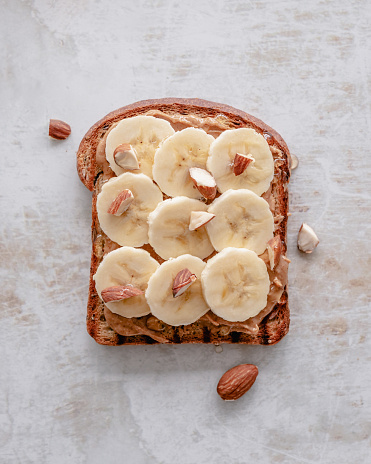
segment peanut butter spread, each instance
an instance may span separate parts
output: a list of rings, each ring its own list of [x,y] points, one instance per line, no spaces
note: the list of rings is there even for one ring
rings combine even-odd
[[[222,336],[227,335],[231,332],[239,332],[253,335],[259,331],[259,325],[273,310],[278,303],[287,297],[284,294],[287,283],[289,260],[284,256],[285,251],[283,247],[278,263],[272,272],[270,268],[267,250],[259,256],[267,266],[270,282],[270,290],[267,297],[267,305],[259,314],[242,322],[229,322],[217,316],[210,311],[193,324],[196,329],[205,327],[212,333],[217,333]],[[105,307],[104,312],[106,320],[109,326],[118,333],[125,336],[140,335],[146,335],[161,343],[166,343],[170,340],[164,335],[171,332],[172,328],[152,315],[135,318],[125,318],[113,313]],[[189,127],[201,128],[216,138],[221,132],[235,127],[225,115],[219,114],[213,118],[209,117],[204,118],[193,115],[166,114],[158,110],[151,110],[141,114],[163,119],[169,122],[176,132]],[[268,203],[274,218],[275,230],[279,229],[280,225],[286,218],[279,213],[280,209],[273,192],[279,192],[277,179],[281,176],[282,189],[285,189],[287,183],[283,177],[281,167],[284,161],[282,152],[276,147],[270,145],[271,152],[275,163],[274,177],[268,190],[262,196]],[[96,152],[97,178],[95,185],[95,199],[104,183],[114,175],[110,168],[105,155],[106,138],[109,132],[118,123],[114,123],[109,129],[99,143]],[[93,253],[99,261],[109,252],[119,247],[116,243],[112,241],[106,236],[97,223],[96,229],[93,233]],[[141,247],[147,251],[161,264],[164,260],[156,254],[151,246],[148,244]],[[204,261],[206,261],[217,253],[215,252]],[[92,207],[95,208],[95,201]]]

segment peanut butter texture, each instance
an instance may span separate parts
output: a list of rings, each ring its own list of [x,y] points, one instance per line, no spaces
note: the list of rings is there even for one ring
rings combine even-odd
[[[268,254],[266,250],[260,257],[266,264],[270,280],[270,290],[267,296],[267,305],[259,314],[242,322],[230,322],[216,316],[211,310],[194,324],[205,326],[212,332],[221,335],[226,335],[233,331],[251,334],[257,333],[261,322],[273,309],[281,299],[287,283],[289,260],[282,254],[276,267],[271,271],[269,264]],[[125,336],[140,335],[146,335],[161,343],[169,342],[165,335],[169,326],[151,315],[128,319],[113,313],[106,308],[104,312],[108,325],[118,333]],[[157,110],[151,110],[142,114],[157,117],[168,121],[177,132],[188,127],[200,128],[216,138],[223,131],[235,127],[230,125],[228,118],[222,114],[212,118],[202,118],[192,115],[169,115]],[[98,194],[103,183],[114,176],[105,157],[105,148],[106,138],[110,130],[118,123],[112,125],[100,142],[97,148],[96,157],[97,169],[102,173],[96,186]],[[94,242],[95,255],[102,260],[104,255],[119,247],[106,236],[100,229],[96,235]],[[275,220],[275,227],[278,227],[283,218],[280,214],[276,214],[274,198],[271,192],[274,177],[270,188],[262,196],[268,203]],[[270,146],[275,163],[275,177],[282,154],[280,150],[274,147]],[[155,253],[151,246],[147,244],[142,247],[155,259],[161,264],[164,260]],[[217,253],[215,252],[203,261],[205,261]]]

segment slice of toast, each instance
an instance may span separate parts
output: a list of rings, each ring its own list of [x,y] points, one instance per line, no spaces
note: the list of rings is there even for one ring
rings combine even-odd
[[[142,101],[124,107],[110,113],[91,127],[81,142],[77,154],[77,168],[80,179],[88,189],[93,192],[92,205],[92,248],[89,292],[87,312],[87,331],[98,343],[106,345],[168,343],[214,343],[275,344],[288,332],[290,319],[288,301],[287,282],[288,260],[285,256],[288,208],[288,196],[287,185],[289,181],[291,159],[287,145],[279,134],[260,120],[248,114],[229,106],[198,99],[167,98],[163,99]],[[267,250],[261,257],[266,262],[269,275],[272,284],[277,275],[284,288],[277,299],[268,297],[267,307],[256,316],[243,322],[228,322],[214,315],[211,311],[194,323],[189,325],[176,327],[167,325],[152,315],[135,318],[125,318],[111,312],[100,299],[96,291],[93,277],[104,255],[120,246],[105,235],[99,224],[96,206],[97,196],[104,182],[115,176],[105,158],[105,141],[108,133],[120,120],[138,115],[149,115],[168,120],[176,131],[189,127],[200,127],[215,137],[225,130],[244,127],[252,128],[264,136],[270,147],[274,161],[274,177],[268,191],[261,196],[267,200],[275,221],[275,234],[280,236],[282,243],[282,252],[276,269],[271,272]],[[161,264],[164,260],[156,254],[149,244],[142,246]]]

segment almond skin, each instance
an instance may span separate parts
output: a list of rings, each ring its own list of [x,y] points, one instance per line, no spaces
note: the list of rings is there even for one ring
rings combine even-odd
[[[62,140],[67,139],[71,132],[71,127],[66,123],[63,121],[54,119],[50,119],[49,126],[49,135],[50,137],[58,140]]]
[[[233,171],[236,176],[241,175],[246,169],[250,164],[254,162],[254,158],[250,155],[245,155],[237,153],[235,156],[233,163]]]
[[[223,400],[227,400],[228,401],[237,399],[244,395],[253,385],[258,375],[258,367],[252,364],[241,364],[230,369],[223,375],[219,381],[217,388],[217,392]]]
[[[174,280],[172,289],[173,293],[173,297],[175,298],[183,294],[197,279],[196,275],[192,273],[189,269],[186,268],[180,271],[179,271]]]
[[[207,212],[205,211],[192,211],[190,220],[189,229],[190,231],[194,231],[204,226],[208,223],[213,219],[215,218],[215,215]]]
[[[124,189],[113,201],[110,206],[107,212],[112,215],[119,216],[125,212],[129,207],[133,201],[134,197],[132,193],[129,189]]]
[[[282,243],[281,239],[279,235],[276,235],[276,236],[269,240],[267,244],[267,247],[270,265],[270,270],[271,268],[272,272],[277,265],[279,261],[280,257],[282,253]]]
[[[196,182],[195,184],[196,188],[198,189],[201,194],[205,199],[212,200],[214,199],[216,195],[217,189],[216,187],[212,187],[200,185],[199,186]]]
[[[130,144],[126,143],[118,145],[115,150],[113,155],[115,163],[120,167],[124,169],[131,170],[136,170],[140,168],[139,163],[135,151]]]
[[[137,288],[130,285],[124,285],[122,286],[114,286],[106,288],[101,292],[101,296],[104,302],[106,303],[115,301],[119,301],[144,294],[144,292]]]
[[[215,198],[217,190],[216,184],[215,180],[209,172],[201,168],[194,167],[189,169],[190,176],[195,186],[204,198],[211,200]]]

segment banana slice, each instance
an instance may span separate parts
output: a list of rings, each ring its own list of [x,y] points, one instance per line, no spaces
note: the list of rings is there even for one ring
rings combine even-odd
[[[218,189],[222,194],[229,189],[248,189],[259,195],[267,191],[273,178],[274,170],[274,161],[269,146],[264,137],[251,128],[239,128],[241,129],[228,130],[224,131],[213,143],[210,148],[210,155],[207,162],[207,168],[213,175],[217,184]],[[243,172],[236,175],[234,171],[234,162],[236,154],[249,155],[253,162],[249,164]]]
[[[114,152],[117,147],[123,143],[130,144],[139,162],[140,167],[138,172],[141,172],[152,178],[152,168],[154,156],[156,150],[164,139],[174,134],[174,130],[168,121],[150,116],[137,116],[125,119],[119,122],[109,133],[106,140],[106,158],[115,174],[119,175],[127,171],[114,162]]]
[[[212,244],[218,252],[227,247],[246,248],[254,251],[259,255],[265,251],[268,241],[273,237],[274,223],[273,216],[269,209],[269,205],[265,200],[249,190],[245,189],[238,190],[229,190],[216,199],[209,207],[208,212],[214,214],[215,218],[205,225]]]
[[[101,294],[104,289],[114,286],[123,285],[130,285],[143,291],[146,290],[149,279],[159,266],[158,262],[150,256],[150,254],[144,250],[130,247],[122,247],[107,254],[100,264],[94,277],[96,289],[101,299]],[[127,318],[144,316],[150,313],[150,309],[145,298],[144,294],[119,301],[104,303],[111,311],[119,315]]]
[[[143,174],[124,173],[118,177],[112,178],[103,185],[102,189],[97,198],[97,205],[98,217],[101,228],[108,236],[112,240],[122,246],[130,246],[139,247],[148,242],[148,227],[147,220],[149,213],[155,209],[158,203],[162,202],[163,197],[160,190],[149,177]],[[118,216],[108,213],[112,203],[123,190],[129,190],[134,198],[126,211],[122,214]]]
[[[193,198],[201,199],[202,195],[194,186],[194,184],[189,174],[189,168],[194,167],[205,169],[211,143],[215,140],[213,136],[207,134],[204,130],[190,127],[175,133],[161,144],[155,155],[153,169],[153,177],[156,182],[164,193],[172,197],[184,195]]]
[[[148,283],[148,287],[145,294],[152,313],[159,319],[170,325],[175,326],[191,324],[197,320],[207,312],[209,308],[202,295],[201,279],[201,273],[205,267],[205,263],[197,257],[186,254],[177,258],[164,262],[151,277]],[[173,286],[175,278],[182,269],[187,269],[198,278],[189,287],[186,291],[177,297],[173,297]]]
[[[232,248],[226,248],[209,260],[201,274],[201,278],[204,297],[210,308],[216,315],[228,321],[234,322],[239,321],[243,321],[258,314],[267,305],[267,297],[270,287],[270,282],[266,266],[263,260],[258,257],[253,251],[244,249]]]
[[[202,259],[210,255],[214,250],[210,242],[206,229],[203,227],[193,231],[189,230],[189,226],[192,212],[197,211],[206,211],[208,206],[197,200],[182,196],[166,200],[160,203],[153,212],[149,214],[148,220],[149,226],[149,242],[156,252],[159,255],[164,259],[174,258],[187,253],[194,255]]]

